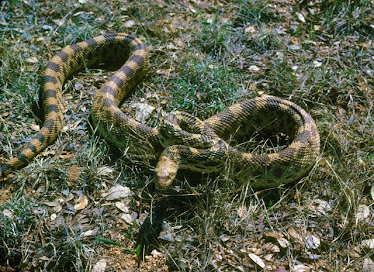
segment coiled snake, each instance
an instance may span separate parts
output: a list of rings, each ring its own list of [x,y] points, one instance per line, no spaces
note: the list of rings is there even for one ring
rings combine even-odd
[[[185,168],[206,173],[219,171],[228,165],[232,166],[234,176],[244,182],[250,182],[253,187],[270,187],[294,181],[305,175],[315,163],[319,153],[320,143],[318,130],[312,117],[300,107],[287,100],[270,96],[262,96],[235,104],[207,119],[202,121],[186,113],[176,112],[161,122],[159,128],[151,127],[136,121],[119,109],[119,105],[146,72],[148,64],[146,45],[134,36],[122,33],[103,35],[66,47],[51,59],[46,68],[42,77],[43,82],[42,97],[45,118],[43,126],[39,132],[19,154],[1,166],[0,178],[5,177],[13,170],[25,165],[47,146],[54,142],[62,128],[63,115],[62,98],[62,88],[66,80],[75,73],[85,68],[112,61],[125,64],[104,84],[93,100],[91,115],[98,132],[108,141],[121,148],[127,148],[129,138],[143,144],[135,144],[136,149],[151,153],[161,149],[160,142],[165,148],[156,167],[156,188],[161,189],[168,188],[176,175],[178,169]],[[236,132],[244,134],[261,127],[263,132],[272,134],[282,132],[290,138],[291,144],[279,152],[267,154],[254,154],[241,151],[229,145],[226,141]]]

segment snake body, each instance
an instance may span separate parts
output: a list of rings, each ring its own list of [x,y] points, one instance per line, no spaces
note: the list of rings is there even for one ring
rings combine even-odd
[[[62,89],[66,80],[75,73],[85,68],[96,66],[101,63],[124,63],[97,93],[93,101],[91,113],[93,123],[99,133],[108,141],[120,148],[126,148],[131,141],[135,141],[134,152],[152,155],[159,152],[163,146],[165,148],[156,167],[156,188],[163,189],[169,187],[178,169],[185,168],[206,173],[221,171],[229,162],[233,167],[235,176],[242,181],[248,181],[255,187],[269,187],[294,181],[306,174],[315,163],[320,147],[318,130],[312,117],[300,107],[287,100],[270,96],[262,96],[235,104],[203,121],[185,114],[175,113],[181,116],[177,121],[169,118],[161,122],[159,128],[148,126],[138,122],[120,110],[119,105],[144,75],[148,66],[147,47],[143,42],[132,35],[121,33],[103,35],[66,47],[50,60],[42,76],[42,98],[44,113],[44,123],[42,128],[26,147],[16,156],[1,166],[0,178],[7,176],[12,171],[25,165],[46,147],[55,141],[62,127],[63,116]],[[234,131],[239,131],[244,134],[260,128],[267,133],[281,132],[288,134],[292,142],[288,147],[276,153],[256,155],[238,150],[227,143]],[[182,121],[182,128],[187,127],[188,132],[180,127]]]

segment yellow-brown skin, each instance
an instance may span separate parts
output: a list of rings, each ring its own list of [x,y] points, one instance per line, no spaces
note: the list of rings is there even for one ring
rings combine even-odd
[[[42,94],[44,113],[44,124],[40,131],[32,140],[19,154],[2,165],[0,172],[0,178],[7,176],[12,171],[25,165],[47,146],[54,142],[62,128],[63,113],[62,98],[62,88],[66,80],[73,74],[87,67],[91,67],[103,62],[109,62],[122,60],[124,64],[98,92],[92,106],[92,116],[94,121],[99,127],[99,131],[110,141],[121,147],[124,142],[122,138],[128,131],[136,137],[144,137],[150,144],[157,145],[157,130],[153,128],[138,129],[139,123],[132,119],[127,117],[119,110],[118,105],[124,97],[137,83],[144,74],[147,67],[147,49],[145,44],[134,36],[123,33],[101,35],[100,36],[66,47],[51,59],[44,72],[42,78],[43,83]],[[131,132],[135,127],[136,133]]]
[[[199,133],[190,135],[191,139],[181,143],[178,133],[167,128],[165,133],[160,133],[158,129],[139,123],[119,110],[119,105],[129,92],[140,80],[146,71],[148,64],[146,45],[134,36],[123,33],[102,35],[80,43],[66,47],[50,60],[42,76],[43,82],[42,95],[45,119],[43,127],[27,146],[15,157],[3,164],[0,170],[0,178],[4,178],[12,171],[25,165],[47,146],[54,142],[62,128],[62,88],[67,78],[78,71],[105,62],[115,61],[124,63],[121,67],[102,87],[94,98],[91,115],[98,132],[108,141],[121,148],[127,148],[129,138],[141,143],[134,152],[145,153],[152,156],[161,149],[160,141],[166,145],[156,168],[156,188],[163,189],[169,188],[179,168],[185,168],[202,172],[218,172],[228,161],[237,170],[234,174],[243,182],[250,182],[253,187],[270,187],[294,181],[306,174],[314,164],[319,154],[320,143],[318,130],[312,118],[303,109],[291,102],[277,97],[265,96],[244,101],[229,107],[204,121],[196,121]],[[269,130],[279,130],[283,125],[292,139],[290,146],[278,153],[258,155],[241,152],[223,142],[236,130],[261,127],[265,127]],[[210,142],[207,147],[204,141],[203,133],[207,134]],[[276,117],[280,120],[275,126],[272,122]],[[179,138],[178,143],[174,145],[171,139]],[[166,121],[171,127],[177,125]]]
[[[177,164],[179,169],[189,169],[196,171],[208,173],[221,171],[225,166],[231,166],[233,178],[241,182],[249,182],[253,188],[275,187],[295,181],[307,174],[315,163],[320,151],[320,139],[317,127],[311,116],[299,106],[287,100],[273,96],[263,95],[263,96],[241,102],[233,105],[203,121],[185,118],[188,122],[197,123],[202,122],[200,134],[208,130],[207,134],[210,138],[210,147],[201,140],[198,145],[208,146],[203,149],[199,146],[195,148],[180,145],[179,140],[173,145],[172,138],[183,138],[187,142],[192,142],[197,138],[196,134],[185,135],[182,137],[178,136],[185,133],[174,120],[167,120],[161,123],[159,136],[161,143],[167,142],[170,147],[164,146],[166,148],[162,154],[156,167],[156,172],[163,172],[156,184],[157,188],[161,190],[167,189],[171,185],[175,175],[173,165]],[[279,152],[267,154],[254,154],[240,151],[225,142],[237,131],[243,131],[243,135],[251,132],[261,130],[261,128],[271,134],[279,132],[284,133],[291,139],[291,144]],[[170,132],[168,136],[164,130]],[[165,137],[169,138],[167,140],[161,139]]]

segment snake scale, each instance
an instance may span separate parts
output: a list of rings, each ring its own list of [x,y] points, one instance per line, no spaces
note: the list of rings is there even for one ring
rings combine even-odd
[[[264,95],[260,97],[243,101],[233,105],[203,121],[186,113],[178,112],[172,113],[155,128],[138,122],[120,110],[119,105],[145,74],[148,66],[147,48],[145,43],[131,35],[123,33],[113,33],[103,35],[66,47],[54,56],[47,65],[42,77],[42,98],[44,113],[44,123],[42,128],[26,147],[16,156],[1,166],[0,178],[6,177],[10,172],[25,165],[46,147],[55,141],[62,127],[63,118],[62,89],[66,80],[78,71],[104,63],[117,63],[122,65],[97,93],[93,101],[91,113],[92,121],[97,130],[106,140],[120,148],[127,148],[129,140],[135,141],[135,152],[141,150],[152,155],[165,147],[156,166],[156,187],[161,190],[168,188],[175,177],[177,170],[184,168],[205,173],[222,171],[225,167],[231,166],[234,177],[243,182],[249,182],[254,187],[271,187],[291,182],[301,178],[313,167],[319,154],[320,142],[318,130],[312,117],[299,106],[285,99]],[[260,128],[265,132],[272,134],[280,132],[285,133],[290,139],[290,144],[280,151],[267,154],[248,153],[231,146],[227,143],[235,132],[245,134]]]

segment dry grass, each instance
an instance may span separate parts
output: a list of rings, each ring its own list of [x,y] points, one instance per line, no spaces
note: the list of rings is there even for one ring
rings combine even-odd
[[[111,73],[100,70],[83,71],[66,84],[64,95],[66,128],[56,142],[26,167],[14,173],[0,188],[0,271],[105,271],[97,269],[101,264],[111,271],[310,271],[373,271],[374,199],[374,130],[373,109],[374,101],[373,2],[348,0],[284,1],[280,0],[190,1],[41,1],[0,1],[0,161],[4,162],[15,154],[35,132],[39,114],[38,104],[39,76],[48,59],[64,46],[107,32],[131,32],[151,45],[151,70],[123,107],[124,112],[137,113],[136,102],[156,107],[147,122],[154,125],[166,112],[176,109],[188,111],[203,119],[238,101],[265,93],[290,99],[306,109],[314,117],[320,130],[322,150],[320,160],[309,174],[295,185],[254,192],[249,185],[236,185],[226,173],[214,177],[185,172],[180,174],[174,188],[163,195],[155,191],[153,183],[154,160],[140,161],[112,147],[94,134],[89,122],[91,97]],[[110,189],[117,184],[131,188],[131,194],[110,200]]]

